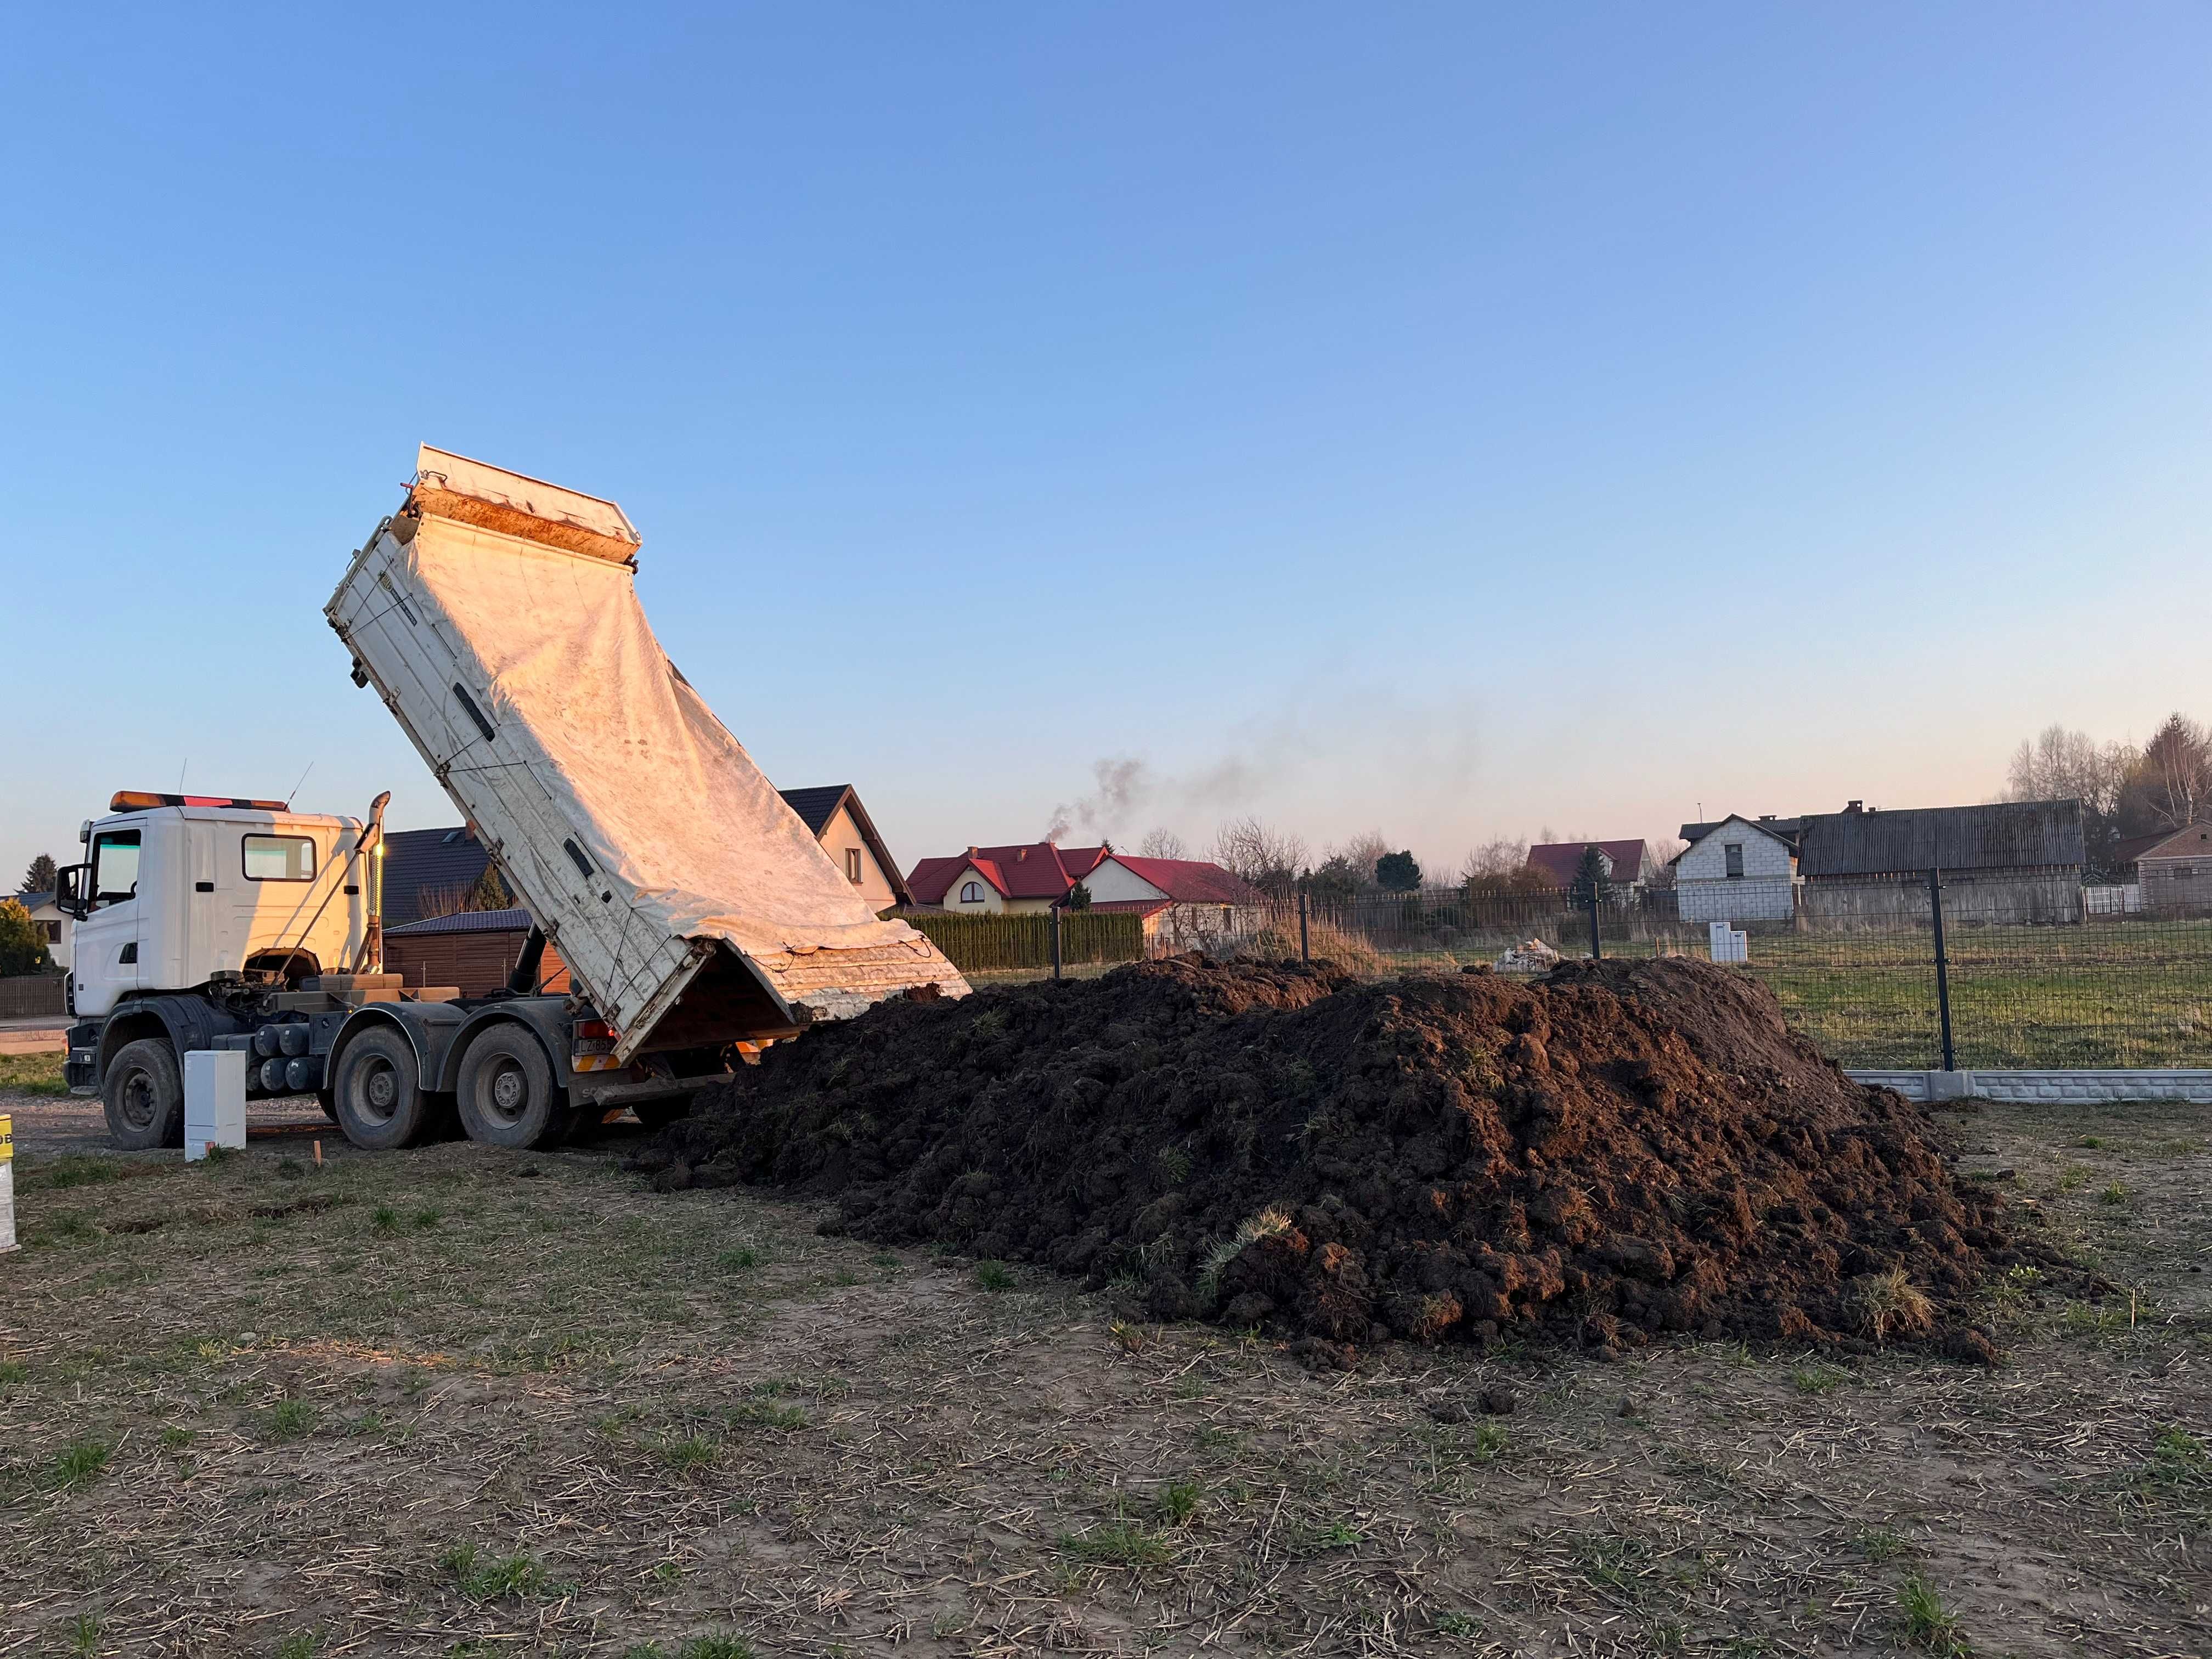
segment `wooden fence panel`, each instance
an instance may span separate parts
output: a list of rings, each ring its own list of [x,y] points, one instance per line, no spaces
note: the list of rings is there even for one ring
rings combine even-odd
[[[1049,969],[1051,963],[1050,916],[1044,914],[963,915],[934,911],[904,911],[897,914],[932,939],[958,969],[964,972]],[[1093,965],[1139,960],[1145,953],[1143,919],[1133,912],[1067,911],[1062,913],[1062,961],[1071,965]]]
[[[0,1018],[65,1014],[64,981],[61,975],[30,975],[0,977]]]

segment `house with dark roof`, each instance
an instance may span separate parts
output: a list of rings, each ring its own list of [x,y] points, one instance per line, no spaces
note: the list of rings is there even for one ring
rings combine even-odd
[[[1228,870],[1207,861],[1149,858],[1123,854],[1109,848],[1082,880],[1096,911],[1129,910],[1141,915],[1148,955],[1162,955],[1194,949],[1221,955],[1258,937],[1268,919],[1264,895]]]
[[[860,889],[873,911],[915,903],[914,896],[852,785],[844,784],[782,790],[781,795],[805,823],[850,883]]]
[[[1678,915],[1682,921],[1695,922],[1790,922],[1796,915],[1800,819],[1730,815],[1717,822],[1683,823],[1680,835],[1689,845],[1672,860]]]
[[[489,856],[471,827],[386,832],[383,872],[383,913],[387,933],[423,920],[460,913],[489,863]],[[786,789],[779,792],[852,884],[860,889],[872,908],[879,911],[914,902],[896,863],[851,784]]]
[[[1929,915],[1928,872],[1942,872],[1947,922],[2008,924],[2079,922],[2086,844],[2079,801],[2065,799],[1881,811],[1852,800],[1842,812],[1805,816],[1797,838],[1801,908],[1808,925],[1864,923]]]
[[[2193,823],[2180,829],[2165,832],[2133,854],[2142,908],[2155,914],[2199,915],[2212,915],[2212,823]]]
[[[905,878],[915,905],[959,914],[1042,913],[1065,902],[1077,882],[1085,879],[1110,849],[1103,846],[1066,849],[1048,841],[1030,843],[969,848],[960,854],[921,860]]]
[[[1616,889],[1634,890],[1653,882],[1662,872],[1646,840],[1638,839],[1533,844],[1528,849],[1527,866],[1540,874],[1551,885],[1563,889],[1573,884],[1587,848],[1595,846],[1605,860],[1608,880]]]

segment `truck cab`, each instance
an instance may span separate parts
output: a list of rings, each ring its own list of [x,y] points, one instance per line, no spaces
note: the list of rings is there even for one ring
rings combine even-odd
[[[106,1017],[123,1001],[148,994],[196,991],[223,974],[272,971],[289,983],[349,966],[360,957],[373,908],[374,858],[356,859],[365,824],[356,817],[291,813],[282,802],[119,792],[110,815],[83,825],[84,860],[59,872],[58,904],[76,921],[70,1011],[81,1018]]]

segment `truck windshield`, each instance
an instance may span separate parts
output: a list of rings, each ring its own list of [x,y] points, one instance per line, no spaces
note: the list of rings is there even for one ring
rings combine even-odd
[[[124,902],[135,898],[140,856],[141,831],[135,830],[102,832],[95,837],[93,860],[93,902],[97,906]]]

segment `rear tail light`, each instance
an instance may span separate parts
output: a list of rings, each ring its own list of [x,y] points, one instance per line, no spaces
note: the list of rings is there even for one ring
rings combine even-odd
[[[617,1031],[607,1021],[593,1018],[576,1022],[572,1031],[572,1069],[580,1072],[617,1069],[612,1053],[617,1036]]]

